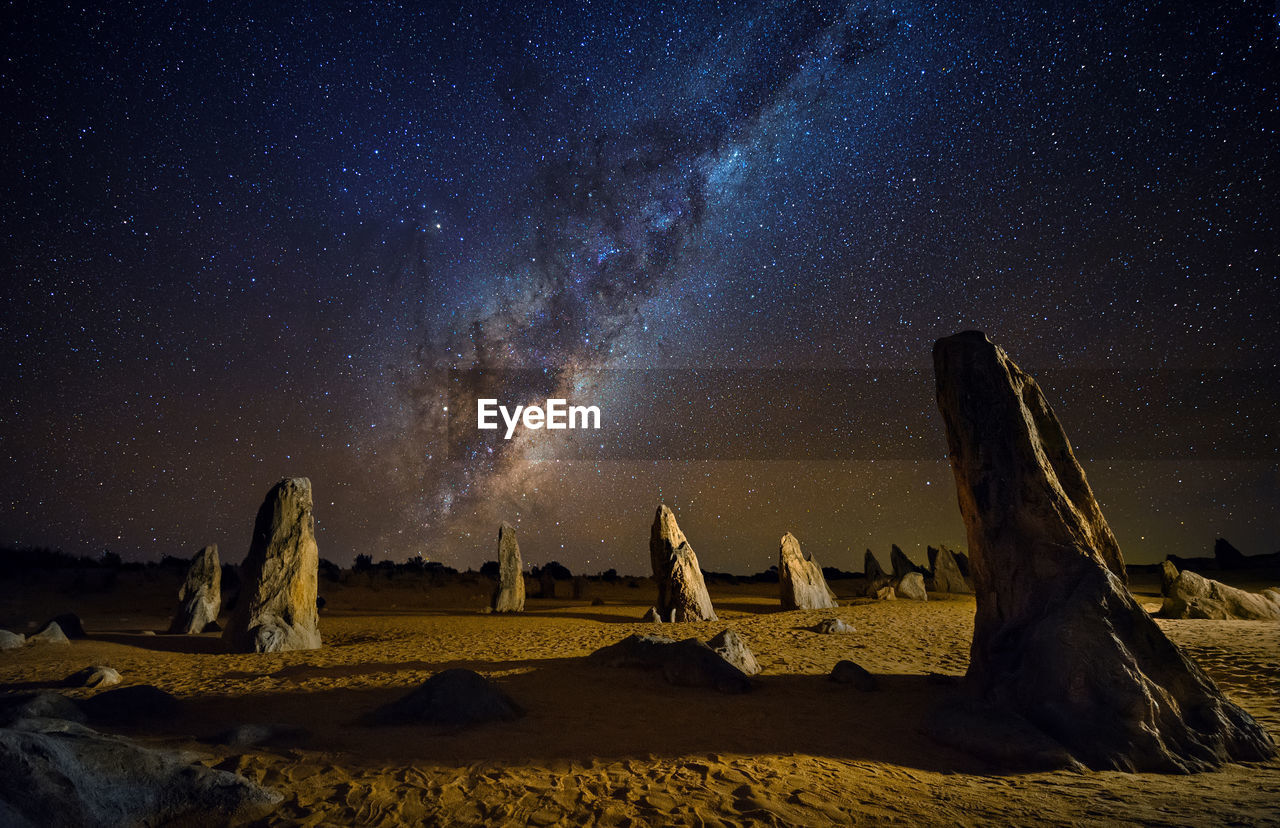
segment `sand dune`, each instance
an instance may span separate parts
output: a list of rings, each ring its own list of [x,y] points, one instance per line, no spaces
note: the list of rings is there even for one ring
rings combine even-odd
[[[235,770],[287,795],[275,821],[296,825],[498,824],[675,825],[978,824],[1030,822],[1163,825],[1280,823],[1280,761],[1187,777],[1109,773],[1006,774],[930,741],[918,732],[924,712],[966,668],[973,607],[971,596],[936,596],[927,603],[853,601],[833,582],[842,604],[837,610],[778,612],[775,585],[711,586],[720,622],[663,625],[665,634],[706,638],[730,626],[750,644],[762,668],[756,692],[741,697],[667,685],[657,674],[589,666],[580,657],[632,633],[655,629],[637,621],[652,600],[651,587],[596,586],[606,604],[530,599],[524,615],[483,615],[487,585],[331,587],[321,625],[325,646],[319,650],[263,655],[224,655],[216,636],[153,636],[140,631],[165,628],[172,603],[157,586],[146,602],[121,602],[118,588],[78,607],[93,638],[64,647],[31,648],[0,654],[0,680],[11,689],[45,688],[90,663],[115,666],[128,684],[154,684],[183,700],[178,717],[120,729],[137,737],[195,749],[213,766]],[[1163,621],[1162,625],[1236,700],[1274,732],[1280,733],[1280,625],[1263,622]],[[487,674],[528,711],[521,720],[454,732],[419,726],[365,727],[354,721],[442,669],[461,666]],[[208,742],[214,734],[242,723],[279,723],[303,727],[307,733],[253,748],[232,748]],[[879,675],[882,689],[868,694],[827,680],[826,674],[845,657]],[[65,597],[29,593],[0,605],[9,618],[67,608]],[[822,635],[810,629],[821,619],[835,616],[857,628],[851,635]]]

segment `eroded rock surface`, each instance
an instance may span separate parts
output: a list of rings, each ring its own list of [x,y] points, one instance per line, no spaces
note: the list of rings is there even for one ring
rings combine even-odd
[[[657,509],[651,531],[650,548],[653,576],[658,586],[658,601],[657,608],[662,619],[676,622],[717,620],[695,553],[677,524],[674,514],[665,504]]]

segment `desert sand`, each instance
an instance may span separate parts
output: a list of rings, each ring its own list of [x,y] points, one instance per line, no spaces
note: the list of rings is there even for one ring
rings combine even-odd
[[[591,600],[529,599],[523,614],[484,614],[493,582],[462,576],[444,583],[423,577],[348,576],[345,584],[322,582],[321,649],[273,654],[225,654],[218,634],[150,635],[168,627],[180,575],[154,568],[122,573],[109,589],[63,579],[0,582],[0,626],[24,633],[58,612],[75,611],[82,617],[90,639],[0,653],[0,682],[8,692],[50,688],[87,665],[112,665],[129,684],[152,684],[181,699],[181,712],[173,718],[113,729],[145,743],[192,750],[208,765],[236,771],[285,794],[285,803],[266,824],[312,825],[489,824],[577,825],[1078,824],[1280,824],[1280,759],[1188,776],[1099,772],[1010,773],[934,743],[919,732],[924,714],[966,670],[974,597],[933,594],[927,603],[854,599],[862,581],[831,581],[839,609],[780,612],[776,583],[708,584],[720,621],[655,625],[638,621],[655,599],[652,582],[591,584]],[[762,668],[754,692],[741,696],[667,685],[658,674],[588,665],[582,656],[635,632],[704,638],[734,628],[752,649]],[[1270,622],[1159,621],[1235,702],[1280,735],[1280,625]],[[467,667],[488,676],[527,711],[522,719],[451,732],[423,726],[364,727],[355,720],[448,667]],[[249,723],[287,724],[304,730],[256,747],[217,745],[215,734]],[[864,693],[826,678],[840,659],[851,659],[879,676],[880,690]],[[857,630],[847,635],[819,635],[811,627],[834,616]],[[1132,588],[1144,605],[1158,605],[1158,583],[1147,577]],[[81,698],[97,691],[61,689]]]

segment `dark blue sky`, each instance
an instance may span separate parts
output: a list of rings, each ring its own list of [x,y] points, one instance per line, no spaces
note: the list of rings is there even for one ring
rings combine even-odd
[[[927,372],[933,339],[966,328],[983,328],[1025,368],[1062,379],[1046,384],[1130,560],[1206,552],[1221,533],[1250,553],[1280,547],[1275,314],[1277,303],[1277,15],[1269,4],[766,4],[370,4],[319,12],[243,3],[109,4],[90,11],[32,4],[8,10],[0,90],[9,122],[4,132],[0,462],[0,540],[149,559],[218,541],[235,560],[262,494],[284,474],[313,478],[323,555],[344,563],[360,552],[400,559],[417,552],[464,567],[491,557],[496,520],[517,520],[529,560],[557,558],[575,569],[643,570],[648,521],[659,498],[670,501],[708,569],[763,569],[788,529],[827,563],[856,569],[864,546],[964,544]],[[442,406],[483,386],[517,404],[561,390],[604,403],[612,423],[591,454],[545,438],[513,446],[450,421]],[[685,374],[668,393],[707,413],[693,427],[634,380],[637,368],[827,369],[833,382],[758,389],[726,410],[726,389]],[[750,420],[778,422],[804,409],[795,444],[769,439]],[[887,404],[869,382],[897,388]]]

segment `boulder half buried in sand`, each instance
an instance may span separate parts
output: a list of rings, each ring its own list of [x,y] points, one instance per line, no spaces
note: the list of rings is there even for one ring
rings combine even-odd
[[[714,637],[708,640],[707,644],[717,653],[728,662],[736,667],[748,676],[760,674],[761,669],[751,650],[734,630],[726,629]]]
[[[829,675],[830,680],[837,683],[852,684],[856,689],[866,692],[877,690],[879,686],[875,676],[859,665],[849,660],[841,660],[835,666]]]
[[[725,693],[745,693],[753,689],[748,676],[705,642],[692,638],[677,642],[670,638],[653,635],[632,635],[621,641],[595,651],[587,657],[590,662],[604,667],[626,667],[661,671],[665,682],[678,686],[709,687]]]
[[[494,721],[511,721],[523,715],[523,710],[503,692],[486,678],[475,672],[464,668],[453,668],[435,674],[405,696],[373,711],[364,718],[364,723],[374,725],[393,725],[424,724],[453,728],[458,728]]]
[[[499,583],[492,602],[493,611],[498,613],[523,612],[525,604],[525,587],[522,561],[515,528],[504,520],[500,527],[498,535],[499,557]]]
[[[0,730],[0,767],[6,769],[0,783],[0,823],[9,826],[87,826],[156,825],[210,826],[236,825],[261,819],[272,813],[284,797],[231,772],[208,768],[182,753],[146,748],[124,738],[102,734],[74,722],[59,719],[35,718],[22,720]]]
[[[1170,568],[1174,570],[1174,577],[1165,587],[1164,600],[1159,613],[1160,617],[1178,619],[1255,620],[1280,620],[1280,590],[1272,588],[1256,593],[1238,589],[1189,571],[1178,573],[1171,562],[1164,561],[1166,579]]]
[[[196,634],[204,632],[211,624],[215,624],[221,605],[221,568],[216,544],[211,544],[200,550],[193,559],[178,594],[179,605],[171,622],[169,634]]]
[[[795,536],[788,532],[781,538],[779,552],[779,564],[778,568],[781,606],[783,610],[804,610],[833,608],[837,606],[834,594],[827,585],[820,567],[810,554],[802,552],[800,545]]]
[[[257,514],[250,549],[244,564],[240,597],[223,633],[223,639],[234,652],[277,652],[319,648],[321,644],[317,611],[318,551],[314,533],[314,520],[311,482],[306,478],[289,478],[281,481],[270,490]]]
[[[695,553],[677,524],[674,514],[666,505],[661,505],[656,512],[651,531],[650,548],[653,575],[658,587],[658,610],[661,617],[676,622],[717,620]]]
[[[933,353],[938,403],[944,422],[961,515],[965,523],[977,606],[970,663],[957,705],[935,713],[930,732],[951,745],[987,755],[998,746],[1006,762],[1053,762],[1065,755],[1091,768],[1136,771],[1188,772],[1212,768],[1226,761],[1263,759],[1275,754],[1272,739],[1248,714],[1227,700],[1212,681],[1171,642],[1128,593],[1123,558],[1060,425],[1036,383],[980,332],[967,332],[937,341]],[[994,721],[1011,736],[993,741]],[[1045,734],[1045,740],[1017,736],[1035,732]]]

